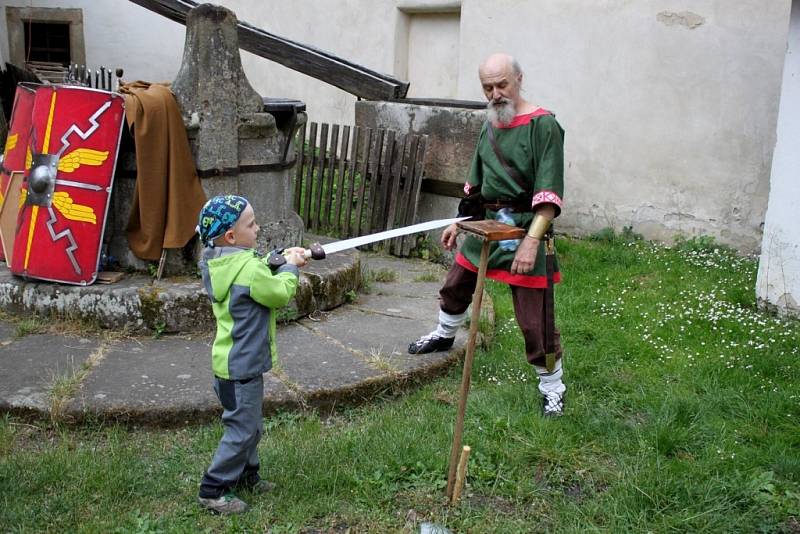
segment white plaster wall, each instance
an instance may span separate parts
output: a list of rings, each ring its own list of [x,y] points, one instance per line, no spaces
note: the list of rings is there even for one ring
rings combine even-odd
[[[481,88],[463,73],[472,71],[488,50],[506,50],[516,55],[526,72],[527,98],[554,111],[566,130],[566,205],[559,228],[583,233],[609,226],[629,226],[651,238],[669,239],[674,232],[713,235],[744,250],[758,250],[767,198],[768,181],[790,0],[715,0],[630,2],[621,0],[597,2],[564,0],[523,3],[507,0],[489,3],[467,0],[462,4],[461,97],[478,99]],[[488,26],[516,30],[486,32]]]
[[[130,2],[121,0],[0,0],[0,44],[0,55],[5,61],[9,56],[6,22],[5,6],[24,7],[40,7],[81,8],[83,12],[84,32],[87,64],[92,70],[101,65],[111,68],[123,67],[125,80],[141,79],[151,81],[171,81],[177,73],[181,61],[184,38],[184,27]]]
[[[402,14],[395,6],[397,0],[327,0],[323,3],[316,0],[295,0],[291,2],[272,0],[226,0],[214,2],[234,10],[238,18],[271,33],[329,52],[378,72],[392,74],[395,60],[395,27]],[[265,96],[294,98],[305,102],[310,121],[353,124],[356,97],[333,86],[244,51],[242,55],[244,69],[254,88]]]
[[[795,0],[792,12],[788,45],[785,62],[777,132],[777,142],[772,163],[771,183],[757,283],[757,295],[760,301],[777,307],[780,312],[800,316],[800,226],[797,215],[800,196],[800,153],[797,146],[800,139],[800,1]]]
[[[458,89],[459,49],[459,36],[460,18],[458,13],[418,13],[409,15],[407,73],[404,79],[411,83],[407,97],[412,98],[456,98]]]

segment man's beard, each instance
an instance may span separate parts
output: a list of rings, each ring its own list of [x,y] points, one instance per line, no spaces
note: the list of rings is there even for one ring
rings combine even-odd
[[[487,105],[488,115],[491,122],[503,126],[510,124],[513,120],[516,114],[515,107],[512,100],[506,98],[502,98],[497,102],[493,101],[489,101]]]

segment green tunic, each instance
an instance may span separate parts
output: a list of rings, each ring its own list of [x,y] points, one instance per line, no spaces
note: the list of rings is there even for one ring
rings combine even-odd
[[[530,180],[527,193],[505,171],[495,155],[487,136],[485,123],[482,129],[472,161],[465,192],[480,185],[482,196],[490,202],[505,199],[527,198],[534,212],[539,205],[547,203],[554,205],[557,217],[561,210],[563,194],[563,130],[553,115],[542,108],[530,114],[517,116],[507,127],[494,128],[496,142],[506,161],[518,171],[523,178]],[[495,243],[491,243],[487,276],[514,285],[539,288],[546,287],[545,245],[541,242],[533,270],[523,275],[511,275],[510,270],[516,251],[504,251]],[[475,272],[480,259],[481,241],[468,235],[456,259],[457,263]],[[528,229],[533,217],[533,212],[514,212],[513,216],[517,226]],[[558,262],[555,261],[555,281],[559,281]],[[496,212],[487,209],[487,218],[495,218]]]

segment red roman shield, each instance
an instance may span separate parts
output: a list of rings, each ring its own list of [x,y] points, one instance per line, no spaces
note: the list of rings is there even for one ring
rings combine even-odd
[[[37,86],[31,113],[30,162],[26,167],[10,272],[22,276],[65,283],[86,285],[95,281],[124,115],[124,100],[120,95],[90,88],[54,85]]]
[[[5,200],[4,196],[9,183],[11,172],[25,172],[26,154],[29,159],[29,138],[31,127],[31,115],[35,94],[35,87],[27,84],[18,84],[16,91],[12,111],[9,130],[3,154],[3,161],[0,176],[0,208]],[[0,247],[0,259],[5,259],[2,247]]]

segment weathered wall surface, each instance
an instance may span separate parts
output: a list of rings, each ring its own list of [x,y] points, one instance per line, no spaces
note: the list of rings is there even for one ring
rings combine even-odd
[[[458,47],[452,61],[457,63],[456,99],[481,99],[476,66],[490,52],[501,50],[515,54],[526,71],[526,98],[554,111],[566,130],[567,186],[560,229],[583,234],[609,226],[628,226],[650,238],[669,240],[675,233],[712,235],[745,251],[759,249],[768,195],[770,170],[791,0],[699,0],[678,5],[668,0],[587,2],[575,0],[546,0],[538,2],[458,0],[346,0],[279,2],[252,0],[222,0],[243,20],[285,37],[313,45],[375,70],[401,76],[417,72],[429,73],[439,54],[410,58],[419,47],[408,41],[439,13],[459,13]],[[183,28],[130,3],[116,0],[32,1],[37,6],[83,7],[88,63],[122,64],[131,78],[172,79],[178,68],[183,40]],[[352,123],[356,99],[351,94],[244,52],[242,61],[249,80],[262,95],[293,97],[307,102],[310,121]],[[13,5],[16,0],[0,0],[0,5]],[[455,39],[451,25],[444,35]],[[415,13],[429,18],[414,20]]]
[[[784,70],[776,144],[772,165],[770,198],[766,218],[757,283],[757,297],[762,304],[775,307],[782,313],[800,315],[800,226],[797,215],[797,205],[800,198],[800,181],[797,176],[800,165],[800,153],[797,149],[797,144],[800,139],[800,1],[795,1],[792,13],[789,40]]]
[[[517,55],[526,72],[527,98],[554,111],[566,131],[566,205],[559,228],[583,233],[609,226],[629,226],[651,238],[667,239],[676,232],[712,235],[743,250],[757,250],[761,240],[761,227],[767,203],[769,173],[788,20],[789,0],[769,2],[709,0],[686,3],[687,11],[672,2],[586,2],[565,0],[530,3],[507,2],[463,2],[461,71],[472,70],[489,49],[507,50]],[[478,98],[480,87],[462,75],[460,97]],[[496,28],[517,27],[524,20],[524,32],[485,32],[487,19]]]

